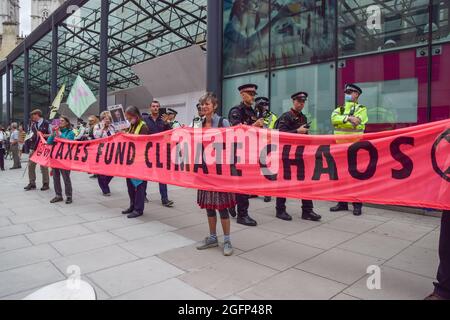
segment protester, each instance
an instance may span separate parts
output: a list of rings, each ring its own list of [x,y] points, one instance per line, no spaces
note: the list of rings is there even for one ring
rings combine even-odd
[[[95,126],[99,123],[99,119],[94,115],[92,115],[88,117],[88,125],[85,131],[84,137],[83,140],[91,140],[95,139],[94,134],[94,130]],[[90,176],[91,179],[96,179],[99,177],[95,174]]]
[[[10,139],[11,151],[13,158],[13,167],[10,168],[10,170],[19,169],[21,168],[21,165],[19,155],[19,135],[18,126],[15,122],[11,124],[11,134]]]
[[[144,208],[145,204],[145,196],[146,194],[147,182],[142,180],[132,179],[126,178],[127,185],[130,202],[129,208],[123,211],[122,214],[127,214],[129,218],[136,218],[143,215]],[[126,109],[125,115],[130,125],[127,133],[131,134],[140,135],[149,135],[149,130],[146,124],[143,120],[138,108],[134,106],[131,106]]]
[[[19,159],[21,159],[24,151],[24,145],[26,136],[26,132],[25,132],[23,124],[20,124],[18,129],[19,131]]]
[[[85,140],[86,137],[87,139],[87,129],[86,124],[83,119],[79,118],[77,120],[77,128],[75,138],[76,141],[81,141]]]
[[[10,127],[9,125],[5,131],[5,159],[7,159],[9,155],[10,157],[11,160],[12,158],[10,144],[10,138],[11,132]]]
[[[166,131],[171,130],[171,126],[168,120],[164,121],[160,114],[160,104],[157,100],[153,100],[150,106],[150,116],[144,119],[148,128],[150,134],[155,134]],[[168,199],[168,192],[167,185],[159,183],[159,188],[162,204],[163,206],[168,207],[174,207],[174,202]]]
[[[308,134],[309,128],[307,117],[302,112],[309,95],[305,92],[298,92],[291,96],[293,103],[292,109],[281,116],[278,123],[278,131],[299,134]],[[306,220],[317,221],[321,220],[321,216],[315,213],[313,209],[313,200],[302,200],[302,219]],[[286,198],[277,198],[276,203],[276,218],[287,221],[291,221],[292,217],[286,211]]]
[[[438,268],[437,277],[436,276],[437,282],[434,283],[435,288],[433,293],[425,299],[428,300],[450,300],[450,210],[444,210],[442,214],[441,223],[440,233],[439,248],[439,253],[440,263]]]
[[[37,148],[39,143],[39,133],[41,133],[46,140],[52,133],[51,124],[43,118],[41,110],[35,108],[30,114],[31,119],[32,123],[29,129],[31,137],[27,142],[29,146],[30,151],[29,152],[28,171],[29,183],[24,189],[28,191],[36,189],[36,168],[37,164],[31,161],[31,157]],[[49,190],[49,171],[47,167],[40,165],[40,170],[42,175],[42,179],[43,185],[41,191]]]
[[[56,197],[49,202],[52,203],[62,202],[63,200],[62,194],[61,177],[62,176],[64,182],[65,188],[66,200],[66,204],[71,204],[73,200],[72,199],[72,185],[70,177],[70,171],[66,170],[53,168],[53,178]],[[74,140],[75,136],[74,132],[71,128],[70,119],[64,116],[60,116],[60,125],[55,131],[48,139],[48,144],[53,145],[56,137],[63,139],[70,140]]]
[[[5,151],[6,134],[5,133],[4,127],[0,126],[0,169],[1,171],[5,171],[4,167]]]
[[[100,114],[100,120],[101,122],[94,127],[94,139],[106,138],[115,135],[116,131],[112,123],[112,119],[111,115],[109,111],[105,111]],[[104,196],[110,196],[111,194],[109,184],[113,178],[112,176],[98,175],[98,183],[102,191]]]
[[[235,195],[231,193],[216,192],[210,191],[198,190],[197,203],[202,209],[206,209],[207,213],[210,234],[197,248],[198,250],[202,250],[219,246],[216,230],[217,220],[217,215],[216,210],[218,210],[221,220],[224,236],[224,244],[223,253],[226,257],[232,255],[233,251],[230,238],[230,223],[229,208],[235,207],[236,203]],[[218,106],[218,100],[215,94],[209,92],[200,99],[200,103],[204,112],[204,116],[202,124],[202,128],[212,128],[229,127],[229,121],[215,114]]]

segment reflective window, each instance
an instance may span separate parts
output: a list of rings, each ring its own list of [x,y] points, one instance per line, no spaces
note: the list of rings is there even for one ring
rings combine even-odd
[[[450,41],[450,28],[449,19],[450,5],[450,1],[446,0],[433,0],[433,11],[432,18],[433,22],[432,26],[433,38],[433,43],[438,43]]]
[[[373,52],[392,50],[404,47],[419,46],[427,43],[428,39],[428,30],[429,16],[428,12],[429,0],[423,0],[408,1],[396,0],[379,1],[371,0],[363,0],[359,1],[349,0],[338,1],[338,30],[339,56],[345,56]]]
[[[307,116],[309,121],[312,121],[311,128],[311,133],[318,134],[323,134],[332,133],[332,129],[330,119],[331,113],[334,109],[335,99],[335,68],[334,63],[326,63],[322,64],[287,69],[274,72],[272,77],[271,92],[271,111],[275,113],[279,116],[283,113],[289,111],[292,107],[291,95],[302,90],[310,94],[303,113]]]

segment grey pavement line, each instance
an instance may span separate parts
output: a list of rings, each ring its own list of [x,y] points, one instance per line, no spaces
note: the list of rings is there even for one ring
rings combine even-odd
[[[22,290],[12,293],[6,295],[0,296],[0,300],[3,300],[3,298],[14,295],[16,295],[30,291],[30,293],[34,292],[48,285],[52,284],[52,282],[45,285],[42,285]],[[63,273],[55,266],[51,260],[45,260],[47,261],[42,261],[24,266],[18,267],[16,268],[21,268],[23,267],[35,265],[47,262],[51,264],[63,277],[67,279],[67,275]],[[10,269],[8,270],[12,270],[14,269]],[[59,281],[63,281],[65,280],[61,280]]]

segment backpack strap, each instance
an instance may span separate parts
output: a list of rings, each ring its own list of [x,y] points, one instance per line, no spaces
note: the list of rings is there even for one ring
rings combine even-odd
[[[223,127],[224,119],[223,117],[220,117],[218,125],[219,128],[222,128]]]

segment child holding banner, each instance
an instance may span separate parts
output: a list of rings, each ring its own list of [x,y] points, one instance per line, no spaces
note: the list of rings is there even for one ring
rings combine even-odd
[[[210,235],[196,248],[199,250],[203,250],[219,246],[216,230],[217,218],[216,210],[218,210],[220,215],[224,236],[224,243],[223,254],[226,256],[232,256],[233,250],[230,239],[230,225],[229,208],[234,208],[236,204],[235,194],[229,193],[207,191],[199,190],[197,197],[197,202],[199,206],[207,211]],[[230,126],[228,120],[220,117],[215,113],[218,106],[218,100],[214,93],[208,93],[199,100],[203,110],[204,116],[202,123],[202,128],[211,128],[228,127]]]

